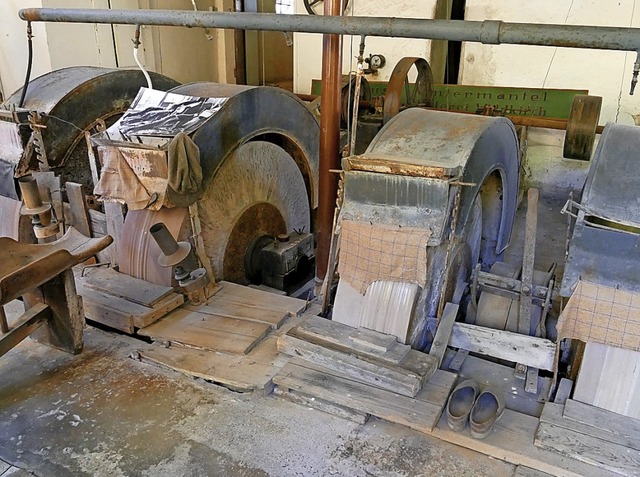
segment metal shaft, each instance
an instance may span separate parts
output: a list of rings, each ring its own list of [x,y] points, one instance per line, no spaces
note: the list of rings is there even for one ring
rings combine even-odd
[[[20,19],[33,22],[40,21],[56,22],[157,25],[248,30],[319,33],[343,35],[394,37],[477,42],[488,44],[517,44],[630,51],[640,51],[640,28],[548,24],[508,23],[493,20],[477,21],[372,17],[357,17],[265,14],[259,13],[204,12],[169,10],[129,10],[32,8],[19,10]]]
[[[319,160],[319,176],[318,227],[317,234],[318,242],[316,262],[316,278],[323,279],[326,273],[330,248],[337,187],[337,178],[329,171],[340,168],[339,147],[339,130],[341,111],[341,73],[342,36],[334,34],[330,35],[324,34],[323,39],[322,85],[320,129]],[[332,15],[341,16],[341,0],[327,0],[324,4],[324,13],[326,17]]]

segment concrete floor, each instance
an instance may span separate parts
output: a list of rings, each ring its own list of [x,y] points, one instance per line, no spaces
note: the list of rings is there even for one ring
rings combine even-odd
[[[138,340],[88,327],[85,333],[85,352],[75,357],[27,340],[0,359],[0,460],[0,476],[22,477],[24,469],[38,476],[327,476],[511,476],[515,470],[512,465],[380,420],[372,419],[363,426],[270,396],[234,393],[226,389],[130,359]],[[558,214],[563,200],[541,198],[538,240],[537,268],[546,269],[552,261],[563,262],[565,217]],[[514,244],[521,244],[525,210],[522,206],[514,230]],[[514,245],[505,254],[508,261],[519,262],[522,248]]]
[[[233,393],[224,388],[130,359],[137,340],[87,327],[85,351],[76,357],[40,345],[28,339],[0,360],[0,459],[39,476],[324,476],[511,476],[514,466],[395,425],[373,419],[363,426],[271,396]],[[0,461],[0,475],[7,470]]]

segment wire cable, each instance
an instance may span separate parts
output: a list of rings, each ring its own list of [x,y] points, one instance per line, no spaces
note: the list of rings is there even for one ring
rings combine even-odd
[[[31,74],[33,58],[32,29],[31,22],[27,22],[27,28],[28,50],[28,59],[25,80],[22,91],[19,103],[19,107],[23,108],[29,83]]]

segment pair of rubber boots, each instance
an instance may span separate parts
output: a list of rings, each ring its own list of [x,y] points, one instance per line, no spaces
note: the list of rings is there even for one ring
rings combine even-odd
[[[449,398],[447,405],[447,421],[450,428],[461,433],[465,428],[468,420],[470,425],[470,433],[472,437],[480,439],[485,438],[490,432],[498,418],[503,414],[505,406],[502,392],[491,387],[486,387],[481,393],[479,384],[472,380],[465,380],[454,389]]]

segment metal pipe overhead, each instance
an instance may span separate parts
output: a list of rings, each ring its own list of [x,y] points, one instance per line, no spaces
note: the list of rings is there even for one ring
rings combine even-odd
[[[640,51],[640,28],[546,24],[508,23],[492,20],[476,21],[398,18],[292,15],[248,13],[208,12],[161,10],[56,9],[33,8],[20,10],[19,17],[26,21],[155,25],[249,30],[282,31],[368,36],[395,37],[478,42],[488,44],[516,44],[627,51]]]

